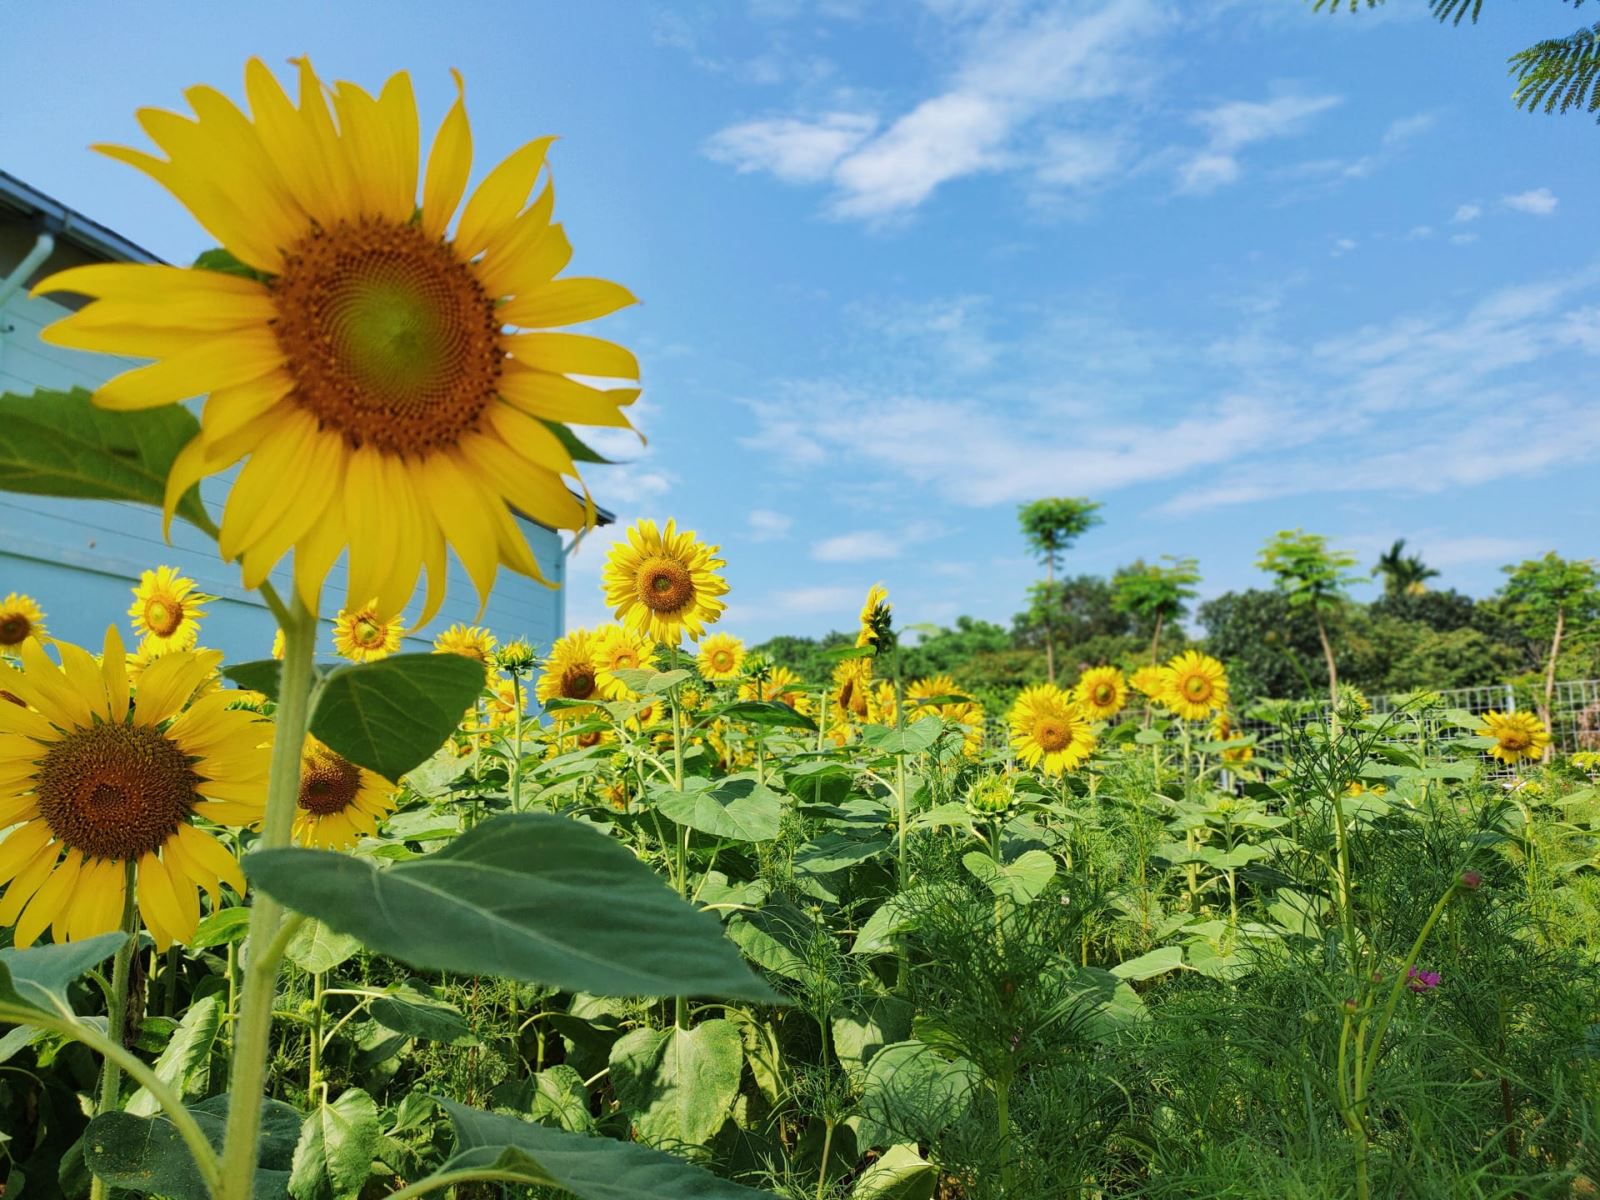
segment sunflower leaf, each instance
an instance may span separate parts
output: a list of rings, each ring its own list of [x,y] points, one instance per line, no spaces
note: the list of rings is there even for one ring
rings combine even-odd
[[[67,995],[67,988],[72,982],[115,953],[127,938],[124,933],[114,932],[70,943],[40,945],[26,949],[0,949],[0,1019],[16,1020],[19,1013],[45,1013],[55,1016],[74,1017]]]
[[[243,860],[251,882],[286,905],[356,937],[369,949],[421,969],[498,976],[617,996],[701,995],[774,1002],[776,995],[751,972],[714,917],[681,900],[654,871],[617,842],[566,817],[533,813],[502,816],[484,823],[431,854],[386,867],[338,853],[287,848],[257,851]]]
[[[572,1133],[500,1114],[481,1111],[439,1097],[438,1102],[450,1117],[457,1137],[457,1151],[440,1169],[441,1173],[472,1168],[516,1172],[520,1181],[557,1188],[584,1200],[752,1200],[769,1195],[713,1175],[679,1157],[637,1144]]]
[[[750,724],[789,727],[816,731],[817,725],[813,719],[780,702],[770,701],[739,701],[716,709],[714,714]]]
[[[82,1144],[85,1162],[91,1172],[107,1184],[139,1193],[156,1194],[176,1200],[211,1200],[210,1194],[190,1152],[177,1129],[163,1112],[147,1117],[112,1110],[94,1118],[85,1130]],[[256,1200],[282,1200],[286,1193],[292,1159],[301,1131],[301,1115],[289,1104],[268,1098],[262,1100],[261,1132],[252,1195]],[[188,1108],[207,1140],[220,1150],[226,1122],[227,1096],[217,1096]]]
[[[611,460],[601,455],[586,444],[566,425],[559,421],[540,418],[542,423],[556,435],[575,462],[580,462],[605,465],[614,465],[615,460]]]
[[[377,662],[341,667],[329,674],[310,726],[312,733],[344,758],[394,781],[426,760],[450,737],[483,688],[484,675],[482,665],[458,654],[399,654]]]
[[[162,507],[167,477],[176,455],[200,431],[196,418],[180,404],[133,412],[98,409],[85,389],[66,391],[39,390],[30,394],[0,393],[0,490],[37,495],[128,501]],[[176,509],[178,515],[204,529],[211,526],[196,485],[185,494]]]

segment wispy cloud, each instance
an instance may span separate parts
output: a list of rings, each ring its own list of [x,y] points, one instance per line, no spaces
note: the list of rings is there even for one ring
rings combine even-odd
[[[704,147],[708,156],[743,173],[764,171],[787,183],[814,183],[827,179],[841,160],[859,145],[877,128],[877,118],[870,114],[839,112],[808,120],[788,117],[754,120],[727,127],[713,136]]]
[[[862,562],[898,557],[902,549],[902,543],[894,537],[883,532],[862,530],[832,536],[815,542],[811,550],[812,558],[822,562]]]
[[[765,509],[754,509],[747,514],[748,538],[753,541],[764,541],[779,540],[787,536],[793,524],[793,518],[787,514]]]
[[[1507,208],[1530,215],[1543,216],[1553,215],[1558,206],[1560,200],[1547,188],[1542,187],[1504,197],[1502,202]]]
[[[1480,205],[1467,203],[1459,205],[1452,218],[1455,223],[1469,223],[1476,220],[1482,216],[1483,210]]]
[[[1229,101],[1197,114],[1193,120],[1210,134],[1206,146],[1188,158],[1178,167],[1178,191],[1191,194],[1206,194],[1237,181],[1244,172],[1238,152],[1258,142],[1287,137],[1301,132],[1313,117],[1341,103],[1341,97],[1329,95],[1316,96],[1282,95],[1266,101]]]

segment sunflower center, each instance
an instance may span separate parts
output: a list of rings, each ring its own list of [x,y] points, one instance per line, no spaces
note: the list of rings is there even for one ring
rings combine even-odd
[[[590,748],[600,743],[602,731],[595,730],[577,735],[576,741],[579,748]]]
[[[144,607],[144,622],[150,632],[161,638],[168,638],[174,635],[181,626],[183,619],[183,608],[181,603],[159,597],[148,600]]]
[[[315,753],[303,764],[298,802],[300,808],[318,816],[340,813],[353,802],[359,791],[360,783],[359,768],[335,753]]]
[[[1110,683],[1100,683],[1093,690],[1092,697],[1096,705],[1104,707],[1110,706],[1115,701],[1115,689]]]
[[[8,613],[0,616],[0,645],[19,645],[32,633],[32,622],[22,613]]]
[[[1508,730],[1501,733],[1499,739],[1501,747],[1506,750],[1519,752],[1528,748],[1530,740],[1527,735],[1519,731]]]
[[[714,652],[711,659],[714,670],[721,672],[726,672],[732,669],[732,653],[723,649]]]
[[[152,727],[101,724],[74,731],[49,748],[37,769],[34,786],[40,813],[58,839],[90,858],[126,860],[160,848],[190,814],[200,780],[179,747]]]
[[[278,317],[273,328],[295,382],[294,399],[325,427],[342,435],[351,448],[370,445],[394,455],[422,455],[452,446],[475,427],[495,395],[504,357],[493,305],[470,269],[446,245],[430,242],[418,227],[363,219],[313,231],[288,251],[283,272],[273,285]]]
[[[562,678],[562,695],[567,698],[580,700],[589,698],[595,692],[596,684],[594,673],[586,668],[575,668],[569,670]]]
[[[637,591],[640,601],[654,612],[676,613],[691,603],[695,595],[694,583],[687,569],[677,560],[664,557],[656,557],[648,560],[639,568],[637,578]]]
[[[1212,691],[1210,682],[1201,675],[1190,675],[1183,681],[1183,692],[1188,699],[1197,702],[1208,700]]]
[[[356,619],[352,627],[352,640],[363,649],[375,649],[383,646],[386,629],[373,618],[364,616]]]
[[[1061,750],[1068,746],[1071,740],[1071,729],[1065,722],[1052,718],[1045,718],[1037,722],[1034,729],[1034,738],[1047,753]]]

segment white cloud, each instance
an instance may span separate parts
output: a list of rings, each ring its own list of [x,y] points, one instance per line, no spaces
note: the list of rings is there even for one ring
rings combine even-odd
[[[743,171],[763,170],[790,184],[830,181],[835,187],[827,209],[833,216],[878,221],[913,211],[945,183],[982,172],[1025,167],[1052,186],[1076,186],[1113,169],[1108,145],[1045,137],[1042,149],[1019,146],[1042,116],[1144,87],[1152,71],[1138,68],[1131,51],[1166,19],[1154,0],[1103,0],[1094,7],[1024,9],[1013,5],[945,5],[936,10],[965,50],[945,86],[879,128],[878,118],[857,112],[831,114],[820,118],[782,117],[748,121],[723,129],[707,142],[706,153]]]
[[[853,615],[859,607],[863,588],[843,586],[813,586],[786,589],[766,600],[761,607],[769,613],[809,615],[831,612]]]
[[[1284,95],[1265,101],[1229,101],[1197,114],[1193,120],[1210,134],[1207,145],[1178,166],[1179,191],[1192,194],[1205,194],[1238,180],[1243,170],[1236,154],[1244,148],[1262,141],[1287,137],[1299,133],[1313,117],[1341,103],[1343,98],[1329,95],[1317,96]]]
[[[1531,215],[1546,216],[1553,214],[1558,206],[1559,200],[1547,187],[1535,189],[1504,197],[1502,202],[1508,208]]]
[[[1419,240],[1428,238],[1434,235],[1434,230],[1431,226],[1425,225],[1419,225],[1413,227],[1406,236],[1408,240]]]
[[[1110,136],[1096,136],[1074,133],[1058,133],[1047,138],[1036,167],[1036,178],[1041,184],[1052,187],[1077,188],[1088,187],[1113,175],[1124,165],[1130,152],[1127,142],[1122,138]]]
[[[1357,248],[1358,244],[1356,240],[1346,237],[1335,240],[1331,251],[1332,257],[1340,257]]]
[[[870,114],[837,112],[810,121],[794,118],[778,118],[749,121],[730,126],[713,135],[704,149],[708,156],[743,173],[763,170],[788,183],[811,183],[826,179],[843,157],[863,142],[876,129],[877,119]]]
[[[814,560],[825,562],[859,562],[893,558],[898,557],[902,549],[901,543],[889,535],[876,531],[855,531],[822,539],[812,544],[811,555]]]
[[[1430,113],[1421,113],[1408,117],[1398,119],[1390,123],[1381,141],[1386,148],[1402,144],[1432,128],[1436,123],[1436,117]]]
[[[747,514],[748,536],[751,541],[779,540],[787,536],[793,524],[793,518],[783,513],[765,509],[754,509]]]
[[[1482,216],[1483,210],[1478,204],[1461,204],[1456,210],[1452,219],[1456,223],[1468,223],[1476,220]]]

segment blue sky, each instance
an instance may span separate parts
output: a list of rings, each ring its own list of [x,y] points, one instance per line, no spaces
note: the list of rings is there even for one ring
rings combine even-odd
[[[708,0],[704,3],[219,5],[80,3],[8,7],[0,50],[0,166],[173,260],[189,260],[207,241],[179,207],[139,174],[86,151],[90,141],[140,142],[136,106],[181,107],[181,89],[203,80],[238,95],[244,58],[310,54],[322,73],[374,86],[395,69],[411,70],[430,131],[449,103],[451,66],[465,72],[480,173],[524,140],[554,131],[557,208],[577,250],[572,270],[625,281],[645,302],[601,329],[640,351],[647,390],[636,411],[649,446],[598,438],[630,463],[591,474],[595,494],[624,518],[672,516],[723,547],[732,586],[727,627],[752,638],[849,626],[867,584],[887,581],[903,621],[948,622],[961,612],[1007,622],[1036,572],[1016,533],[1016,504],[1046,494],[1099,498],[1107,521],[1070,554],[1071,569],[1105,572],[1137,556],[1196,555],[1208,594],[1261,581],[1251,559],[1273,529],[1305,525],[1370,560],[1403,535],[1455,586],[1480,595],[1497,586],[1499,564],[1549,549],[1595,555],[1600,449],[1600,262],[1587,218],[1600,176],[1600,130],[1586,117],[1528,117],[1508,105],[1507,55],[1576,21],[1557,0],[1491,0],[1478,27],[1438,27],[1415,0],[1357,16],[1316,14],[1295,0],[989,0]],[[600,536],[575,558],[571,623],[599,621]]]

